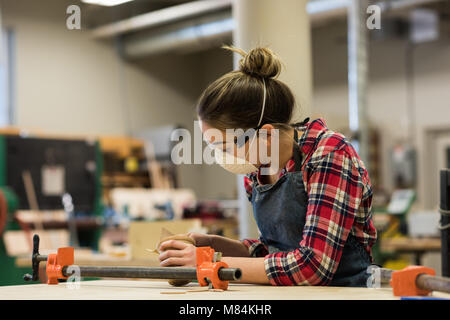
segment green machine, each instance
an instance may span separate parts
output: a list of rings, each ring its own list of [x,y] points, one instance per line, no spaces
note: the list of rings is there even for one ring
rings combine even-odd
[[[24,172],[28,173],[39,210],[65,210],[70,218],[64,223],[59,222],[45,221],[43,226],[46,230],[66,228],[70,231],[71,246],[87,247],[97,251],[103,223],[103,213],[101,175],[103,170],[102,155],[98,141],[41,138],[37,137],[23,137],[15,135],[0,135],[0,285],[15,285],[29,283],[23,281],[23,274],[28,273],[31,267],[17,267],[15,256],[9,256],[4,240],[5,233],[24,230],[24,223],[17,219],[17,210],[26,210],[33,209],[26,188],[24,178]],[[29,232],[23,232],[25,237],[32,237],[34,225],[27,223],[26,228]],[[66,195],[70,195],[70,213],[63,200]]]
[[[375,263],[383,265],[388,261],[393,261],[398,260],[398,253],[389,253],[381,252],[380,243],[384,237],[390,237],[402,235],[406,235],[408,231],[407,219],[407,215],[411,208],[416,198],[416,192],[412,189],[398,189],[393,192],[388,207],[377,210],[390,216],[390,222],[383,227],[382,230],[378,230],[378,240],[373,247],[372,250]],[[377,215],[377,212],[373,213]]]
[[[12,221],[11,217],[17,208],[18,204],[18,199],[15,193],[9,188],[4,185],[0,187],[0,234],[2,235],[5,230],[19,230],[20,228],[16,222]],[[28,269],[25,268],[19,268],[15,266],[15,258],[9,256],[8,257],[3,239],[0,239],[0,285],[9,285],[18,284],[22,273]]]

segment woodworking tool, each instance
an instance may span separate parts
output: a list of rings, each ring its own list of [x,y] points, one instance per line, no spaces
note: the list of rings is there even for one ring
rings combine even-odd
[[[435,271],[430,268],[422,266],[409,266],[403,269],[395,271],[390,269],[380,268],[380,274],[381,281],[385,283],[389,282],[393,290],[393,294],[396,296],[426,296],[432,291],[437,291],[450,293],[450,278],[435,276]]]
[[[220,261],[220,254],[209,247],[196,247],[196,268],[186,267],[133,267],[111,266],[76,266],[80,273],[80,277],[134,278],[163,279],[174,279],[197,280],[201,286],[209,286],[215,289],[227,289],[229,281],[235,281],[240,279],[242,274],[240,269],[236,268],[229,268],[226,263]],[[57,253],[49,254],[48,256],[39,254],[39,236],[35,234],[33,238],[32,267],[32,275],[26,273],[23,277],[25,281],[39,281],[39,262],[46,261],[47,284],[58,284],[58,279],[68,279],[73,273],[68,272],[69,267],[74,264],[74,248],[70,247],[58,248]]]

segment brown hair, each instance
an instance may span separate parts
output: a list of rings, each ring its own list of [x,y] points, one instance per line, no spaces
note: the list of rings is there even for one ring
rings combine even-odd
[[[243,56],[239,63],[239,70],[232,71],[224,75],[213,82],[204,90],[197,103],[197,113],[199,118],[213,127],[218,129],[239,128],[246,129],[256,127],[261,115],[265,81],[267,93],[264,113],[261,124],[269,123],[276,124],[290,124],[295,102],[294,96],[288,86],[276,78],[281,70],[281,63],[278,57],[270,49],[258,47],[253,49],[247,53],[240,49],[228,46],[221,47],[237,53]]]

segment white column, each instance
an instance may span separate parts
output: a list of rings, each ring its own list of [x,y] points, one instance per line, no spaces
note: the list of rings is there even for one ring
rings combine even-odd
[[[367,47],[366,12],[368,4],[368,0],[352,0],[349,2],[348,15],[348,68],[349,116],[349,128],[354,133],[358,133],[358,143],[356,148],[368,171],[369,169],[369,163],[368,159],[369,153],[369,132],[367,114],[367,82],[368,54]]]
[[[247,51],[257,46],[267,46],[279,55],[284,65],[279,78],[290,87],[297,101],[297,107],[294,112],[293,121],[299,121],[311,114],[312,98],[312,75],[310,29],[309,19],[306,9],[307,0],[234,0],[233,5],[233,15],[236,25],[233,34],[234,45]],[[242,185],[242,176],[238,176],[238,188],[240,204],[239,217],[241,238],[257,236],[257,229],[245,196],[245,191]],[[234,66],[236,70],[239,57],[235,56]]]

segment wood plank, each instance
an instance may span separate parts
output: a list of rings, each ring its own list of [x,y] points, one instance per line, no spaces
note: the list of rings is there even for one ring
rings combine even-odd
[[[382,238],[380,241],[380,249],[383,251],[399,251],[406,252],[429,251],[440,251],[441,247],[441,242],[440,238]]]
[[[131,251],[131,259],[142,259],[151,260],[158,256],[150,253],[145,249],[155,249],[158,242],[159,242],[162,228],[169,230],[173,234],[182,234],[190,232],[192,230],[197,230],[201,228],[201,219],[185,219],[181,220],[160,221],[150,222],[134,222],[130,223],[128,240]]]
[[[183,287],[172,287],[166,281],[118,280],[99,280],[97,281],[82,281],[79,288],[75,290],[69,289],[66,283],[51,286],[44,284],[0,287],[0,297],[7,299],[33,299],[42,300],[63,299],[67,300],[88,299],[97,300],[105,299],[166,300],[170,299],[195,300],[325,300],[329,299],[336,300],[352,299],[357,300],[390,300],[399,298],[393,296],[390,288],[371,289],[365,288],[330,287],[308,287],[304,286],[292,287],[283,287],[237,284],[230,284],[229,290],[221,292],[210,292],[206,291],[190,292],[183,294],[161,294],[170,291],[179,292],[199,288],[198,284],[192,283]]]
[[[7,231],[3,234],[3,238],[5,245],[7,254],[10,256],[17,256],[31,254],[32,250],[32,238],[34,234],[38,234],[41,240],[40,245],[40,254],[46,254],[56,252],[55,248],[66,247],[69,245],[69,234],[67,230],[63,229],[59,230],[33,230],[29,233],[22,231]]]

